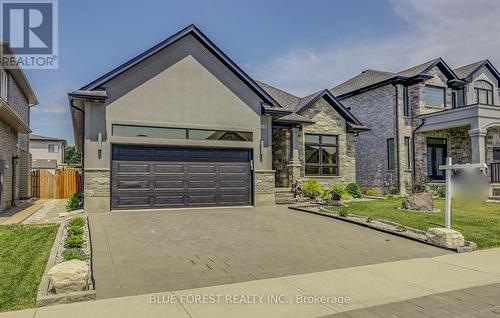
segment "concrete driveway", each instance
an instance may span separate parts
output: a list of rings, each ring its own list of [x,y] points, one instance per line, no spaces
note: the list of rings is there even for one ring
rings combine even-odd
[[[260,208],[195,209],[170,211],[118,212],[89,215],[92,240],[94,274],[98,299],[173,290],[178,290],[313,272],[406,259],[437,256],[450,253],[444,250],[329,218],[288,209],[283,206]]]

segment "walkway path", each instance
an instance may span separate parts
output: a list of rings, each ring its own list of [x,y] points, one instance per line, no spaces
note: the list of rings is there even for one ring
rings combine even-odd
[[[339,269],[277,278],[258,280],[241,283],[222,285],[150,295],[132,296],[41,308],[2,314],[0,318],[9,317],[110,317],[263,317],[319,317],[374,306],[405,301],[435,294],[440,294],[463,289],[500,283],[500,248],[469,253],[445,255],[431,258],[423,258]],[[494,286],[476,289],[476,298],[466,299],[468,308],[473,308],[483,296],[490,302],[491,290],[486,296],[480,292],[492,287],[495,294],[500,297]],[[306,297],[314,303],[305,304],[297,301]],[[340,304],[333,301],[347,300],[346,296],[351,300],[347,303]],[[255,303],[240,304],[244,300]],[[414,317],[425,317],[416,312]],[[453,298],[447,300],[450,304],[454,302]],[[286,303],[276,304],[276,300]],[[321,299],[313,296],[326,296]],[[150,300],[161,300],[154,303]]]

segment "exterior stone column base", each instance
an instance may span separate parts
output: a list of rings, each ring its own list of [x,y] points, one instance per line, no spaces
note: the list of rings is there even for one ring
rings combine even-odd
[[[110,212],[110,169],[96,169],[84,169],[84,208],[86,212]]]
[[[275,205],[275,170],[255,170],[254,174],[255,194],[254,199],[255,206]]]
[[[301,177],[301,164],[298,162],[291,162],[287,167],[288,169],[289,183],[292,188],[294,192],[294,197],[296,193],[297,184],[297,180]]]

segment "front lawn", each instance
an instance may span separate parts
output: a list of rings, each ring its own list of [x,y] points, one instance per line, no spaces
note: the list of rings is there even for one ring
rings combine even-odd
[[[54,239],[58,229],[58,225],[47,225],[43,226],[33,225],[8,225],[4,226],[0,226],[0,312],[5,311],[16,310],[35,306],[37,290],[47,262]]]
[[[468,207],[461,205],[457,202],[453,202],[453,220],[452,227],[462,233],[466,239],[475,242],[480,250],[481,249],[496,247],[500,247],[500,204],[492,203],[485,203],[472,207]],[[443,227],[444,223],[444,200],[434,200],[434,207],[441,209],[441,213],[433,213],[411,212],[398,210],[404,198],[392,198],[394,199],[368,201],[350,202],[346,208],[349,213],[364,216],[370,216],[375,219],[387,220],[399,223],[405,226],[423,230],[433,227]],[[331,208],[334,211],[339,208]]]

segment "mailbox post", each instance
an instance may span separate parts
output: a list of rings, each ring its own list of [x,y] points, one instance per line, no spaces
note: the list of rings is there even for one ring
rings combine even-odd
[[[452,172],[455,170],[487,169],[487,165],[485,163],[469,164],[462,164],[452,165],[452,158],[448,157],[446,161],[446,165],[440,165],[438,169],[446,171],[446,188],[445,211],[445,228],[451,229],[452,213]]]

